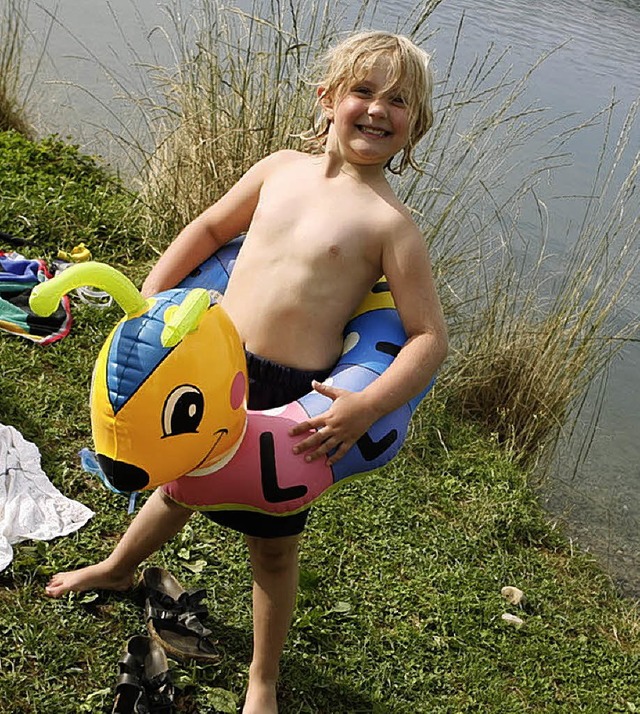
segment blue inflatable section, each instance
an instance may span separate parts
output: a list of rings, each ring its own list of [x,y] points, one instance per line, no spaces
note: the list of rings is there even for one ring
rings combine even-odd
[[[244,235],[234,239],[219,249],[190,274],[179,284],[178,288],[193,288],[198,287],[215,290],[224,293],[237,256],[244,240]]]
[[[107,387],[112,408],[116,414],[137,390],[159,363],[164,360],[173,348],[165,348],[161,346],[159,337],[164,327],[164,313],[169,306],[181,304],[185,296],[184,290],[170,290],[156,295],[156,301],[149,311],[140,317],[129,319],[119,324],[109,348],[109,354],[107,362]]]

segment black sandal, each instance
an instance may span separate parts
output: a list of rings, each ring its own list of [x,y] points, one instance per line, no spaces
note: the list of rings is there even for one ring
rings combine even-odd
[[[218,662],[220,658],[214,643],[210,638],[211,631],[202,624],[208,613],[207,608],[202,602],[206,594],[205,590],[186,591],[168,571],[158,567],[149,567],[144,570],[141,578],[145,591],[145,614],[150,635],[171,655],[184,660],[192,659],[208,662]]]
[[[128,641],[126,650],[119,662],[119,676],[117,681],[115,702],[111,714],[172,714],[176,711],[173,704],[174,690],[169,676],[167,659],[164,652],[151,638],[144,636],[134,636]]]

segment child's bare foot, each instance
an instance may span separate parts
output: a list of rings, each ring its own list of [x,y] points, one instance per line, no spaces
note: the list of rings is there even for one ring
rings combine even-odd
[[[104,563],[99,563],[78,570],[60,573],[53,576],[45,588],[45,592],[48,596],[58,598],[70,591],[80,592],[99,589],[122,591],[129,589],[133,585],[134,573],[120,574],[115,575],[111,568]]]
[[[276,686],[275,682],[263,681],[250,678],[245,698],[242,714],[277,714],[278,710],[276,695]]]

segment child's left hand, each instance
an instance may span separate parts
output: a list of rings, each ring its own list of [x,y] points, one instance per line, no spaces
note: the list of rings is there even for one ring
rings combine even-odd
[[[333,400],[331,407],[320,415],[298,424],[288,431],[291,437],[314,431],[309,437],[296,444],[293,450],[297,455],[306,451],[305,460],[309,462],[325,456],[335,448],[336,452],[327,458],[327,465],[331,466],[342,457],[369,428],[377,418],[371,407],[367,406],[361,394],[323,384],[314,380],[312,386],[319,393]]]

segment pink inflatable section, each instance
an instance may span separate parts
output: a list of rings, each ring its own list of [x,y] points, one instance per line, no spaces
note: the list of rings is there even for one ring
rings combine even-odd
[[[236,454],[224,468],[212,472],[189,474],[162,487],[173,500],[199,510],[244,509],[275,513],[290,513],[308,507],[309,503],[333,485],[332,471],[322,458],[307,464],[302,455],[293,454],[293,445],[305,437],[289,437],[288,429],[309,417],[298,402],[293,402],[285,406],[267,411],[248,411],[247,431]],[[255,478],[260,472],[260,479]]]

